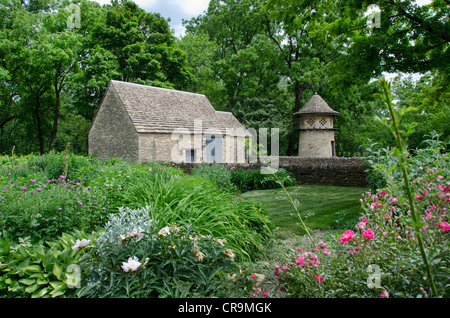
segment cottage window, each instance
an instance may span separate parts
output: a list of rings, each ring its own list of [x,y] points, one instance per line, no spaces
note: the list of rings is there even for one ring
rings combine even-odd
[[[186,162],[195,162],[196,156],[196,150],[194,149],[187,149],[186,152]]]
[[[205,148],[206,158],[205,158],[207,163],[222,163],[223,158],[222,157],[223,137],[221,136],[217,136],[211,135],[213,136],[205,136]]]

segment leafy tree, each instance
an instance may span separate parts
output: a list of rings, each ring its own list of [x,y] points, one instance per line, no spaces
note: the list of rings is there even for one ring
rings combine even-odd
[[[38,150],[41,154],[53,150],[63,150],[70,141],[75,152],[86,153],[86,138],[89,125],[111,78],[159,86],[183,89],[189,85],[192,77],[184,52],[174,45],[175,39],[166,20],[158,14],[147,13],[131,1],[122,1],[103,6],[91,1],[43,0],[26,1],[4,0],[0,8],[0,135],[1,141],[0,152],[9,152],[14,144],[17,152],[27,153]],[[71,13],[67,5],[76,3],[80,8],[80,26],[69,27],[68,20]]]
[[[350,1],[346,3],[348,7],[344,15],[333,27],[336,32],[341,32],[348,36],[350,48],[346,66],[350,75],[364,77],[367,81],[374,77],[381,76],[383,72],[425,73],[436,69],[448,77],[449,59],[450,26],[448,22],[450,11],[449,1],[443,0],[434,0],[428,5],[421,5],[414,1],[398,0],[391,0],[373,1],[367,0],[365,1]],[[374,26],[366,21],[371,18],[363,15],[371,5],[375,5],[379,14],[379,25]]]
[[[397,76],[393,83],[394,95],[396,96],[397,106],[402,108],[413,107],[416,111],[410,112],[404,116],[403,121],[409,124],[416,123],[415,131],[409,137],[409,144],[412,149],[426,147],[422,142],[435,132],[441,135],[440,139],[448,144],[450,140],[450,123],[448,119],[450,112],[450,92],[446,88],[448,84],[445,81],[445,76],[438,73],[433,74],[427,73],[418,80],[414,80],[411,75],[404,77]]]
[[[97,24],[92,30],[92,38],[99,45],[110,52],[116,57],[118,65],[117,71],[121,74],[121,80],[143,82],[151,85],[182,88],[188,84],[191,79],[184,52],[174,47],[175,38],[171,32],[167,21],[158,14],[147,13],[133,2],[127,1],[120,5],[115,5],[107,9],[105,22]]]

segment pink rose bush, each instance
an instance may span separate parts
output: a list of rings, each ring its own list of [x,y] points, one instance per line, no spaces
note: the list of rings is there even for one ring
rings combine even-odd
[[[377,298],[408,297],[432,297],[429,281],[425,279],[425,270],[418,245],[415,225],[412,221],[410,208],[401,187],[396,191],[387,188],[374,192],[365,192],[361,201],[364,213],[359,220],[355,222],[353,228],[348,228],[336,235],[331,235],[317,243],[298,247],[284,264],[275,266],[272,277],[276,280],[276,287],[270,295],[281,294],[290,297],[369,297]],[[437,178],[445,174],[441,169],[428,170],[417,170],[417,175],[412,183],[414,206],[420,217],[418,228],[421,233],[431,259],[439,290],[445,295],[445,287],[449,282],[444,270],[450,266],[449,255],[445,253],[450,227],[448,219],[447,208],[450,197],[450,187],[446,177]],[[375,286],[367,284],[371,277],[367,269],[370,264],[377,265],[380,271],[380,284]]]

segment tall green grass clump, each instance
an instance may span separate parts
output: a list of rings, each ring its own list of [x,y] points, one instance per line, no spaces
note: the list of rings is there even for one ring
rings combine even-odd
[[[262,246],[267,242],[271,228],[270,223],[262,207],[258,203],[242,200],[230,193],[222,190],[211,181],[199,176],[179,175],[174,175],[167,171],[154,169],[138,176],[123,195],[123,202],[127,207],[134,208],[148,207],[151,218],[163,224],[175,223],[192,226],[195,230],[205,234],[226,239],[227,243],[235,252],[238,257],[248,258],[253,256],[262,250]]]

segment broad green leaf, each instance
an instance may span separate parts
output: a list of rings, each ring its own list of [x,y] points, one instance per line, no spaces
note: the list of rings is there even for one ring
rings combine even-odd
[[[25,267],[23,271],[24,271],[25,274],[30,275],[34,273],[38,273],[41,272],[41,267],[37,265],[30,265],[26,267]]]
[[[26,278],[19,280],[20,284],[21,283],[29,286],[30,285],[34,284],[36,281],[36,279]]]
[[[67,286],[64,282],[55,281],[52,281],[51,283],[50,281],[50,285],[56,290],[62,289],[66,289],[66,285]]]
[[[38,279],[36,283],[39,285],[43,285],[48,283],[48,280],[44,279]]]
[[[62,269],[58,264],[54,264],[53,269],[53,274],[60,280],[62,279],[63,275]]]
[[[39,287],[39,285],[38,284],[34,284],[32,285],[27,287],[25,290],[26,293],[32,293],[36,291]]]
[[[43,288],[34,292],[31,297],[34,298],[40,298],[44,296],[48,291],[48,288],[46,287]]]
[[[50,295],[54,298],[59,296],[64,295],[65,291],[66,290],[52,290],[54,291],[50,292]]]

